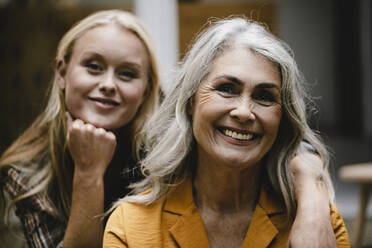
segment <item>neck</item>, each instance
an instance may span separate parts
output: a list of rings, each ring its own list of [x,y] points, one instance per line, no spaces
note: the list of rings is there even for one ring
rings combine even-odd
[[[241,169],[209,163],[202,163],[199,160],[195,176],[193,181],[194,193],[194,199],[199,210],[207,210],[219,213],[234,213],[246,210],[253,211],[257,201],[260,188],[260,165],[255,165],[248,168]]]

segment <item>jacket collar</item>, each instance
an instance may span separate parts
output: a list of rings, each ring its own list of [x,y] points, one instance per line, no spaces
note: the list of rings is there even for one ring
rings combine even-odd
[[[173,214],[180,216],[177,221],[169,230],[171,234],[180,247],[196,248],[203,247],[209,247],[209,243],[204,227],[203,223],[193,199],[192,186],[191,178],[187,177],[184,181],[169,193],[164,207],[164,211]]]
[[[189,177],[182,182],[169,192],[164,208],[164,211],[178,216],[176,223],[170,227],[169,231],[180,247],[209,247],[209,244],[202,220],[193,199],[192,186],[191,178]],[[284,213],[284,207],[277,198],[273,197],[273,189],[267,184],[263,184],[260,191],[259,201],[257,205],[242,247],[267,247],[274,238],[278,234],[278,230],[270,220],[269,215]]]
[[[180,215],[184,214],[189,207],[196,207],[193,198],[191,177],[186,177],[183,181],[178,184],[173,188],[170,191],[167,196],[166,202],[164,207],[164,211],[165,211],[176,214],[176,215]]]

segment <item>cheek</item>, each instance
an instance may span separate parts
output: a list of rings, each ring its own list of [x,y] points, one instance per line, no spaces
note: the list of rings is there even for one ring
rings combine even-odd
[[[192,117],[193,119],[193,125],[194,131],[199,131],[208,120],[210,118],[209,116],[211,112],[209,103],[210,97],[208,94],[199,94],[195,97],[195,101],[193,105]]]
[[[198,112],[199,117],[204,119],[208,121],[209,120],[215,119],[222,114],[225,110],[227,103],[224,99],[220,97],[215,93],[207,89],[201,88],[195,98],[194,109],[193,113],[194,112]]]
[[[198,143],[202,144],[206,143],[209,144],[213,143],[215,132],[214,125],[218,119],[222,116],[221,111],[221,106],[219,106],[219,103],[213,100],[213,96],[209,95],[203,95],[196,99],[193,111],[193,115],[192,118],[193,122],[192,124],[195,137]]]
[[[95,83],[94,78],[92,78],[88,76],[80,70],[76,69],[71,69],[71,71],[66,75],[65,82],[65,88],[66,94],[73,95],[79,94],[83,94],[89,91],[94,87]]]
[[[279,129],[280,124],[282,115],[282,112],[280,107],[272,107],[274,108],[267,112],[264,118],[265,118],[265,123],[266,129],[271,135],[275,135],[276,136]]]
[[[80,116],[81,111],[84,109],[84,106],[82,97],[76,91],[66,88],[65,95],[65,102],[66,110],[70,112],[71,115],[77,118],[82,118],[82,116]]]
[[[69,81],[66,84],[65,90],[64,95],[65,93],[65,102],[66,104],[70,109],[71,105],[75,105],[79,103],[78,98],[78,97],[80,90],[78,87],[75,87],[75,84],[74,84]]]
[[[120,88],[120,91],[123,98],[125,102],[134,104],[139,105],[143,102],[145,93],[145,85],[143,84],[133,84],[131,85],[127,85]]]
[[[199,104],[197,104],[193,106],[192,117],[192,127],[195,139],[196,139],[197,143],[200,143],[201,141],[201,136],[203,132],[200,130],[203,130],[203,124],[205,120],[202,118],[204,117],[203,112],[202,106]]]

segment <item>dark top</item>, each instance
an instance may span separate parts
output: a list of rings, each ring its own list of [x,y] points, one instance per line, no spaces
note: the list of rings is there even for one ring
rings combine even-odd
[[[16,203],[15,210],[16,215],[20,219],[27,243],[29,247],[62,247],[62,242],[67,224],[66,222],[48,212],[40,194],[36,194],[21,200]],[[127,186],[132,183],[137,181],[141,178],[141,174],[131,151],[131,147],[122,142],[118,141],[116,151],[112,161],[106,171],[104,178],[104,207],[105,211],[109,209],[114,201],[125,196],[130,190]],[[27,184],[27,179],[25,173],[13,166],[6,166],[1,169],[0,174],[0,188],[13,199],[30,190]],[[49,195],[52,200],[56,194],[57,188]],[[48,158],[43,158],[40,163],[45,163]],[[52,182],[51,188],[55,187],[57,182]],[[72,159],[68,158],[68,163],[72,163]],[[106,223],[107,217],[103,223]]]

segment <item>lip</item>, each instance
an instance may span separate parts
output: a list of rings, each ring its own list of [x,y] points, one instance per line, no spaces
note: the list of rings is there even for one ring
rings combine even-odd
[[[88,99],[93,102],[94,102],[96,106],[102,109],[109,110],[107,109],[112,109],[120,105],[120,103],[112,99],[100,97],[89,97]]]
[[[256,132],[249,130],[245,129],[241,129],[227,126],[219,126],[216,128],[220,130],[224,129],[228,129],[239,133],[246,134],[251,134],[255,136],[256,136],[260,135]]]
[[[228,143],[235,145],[244,146],[252,145],[253,143],[257,142],[258,139],[261,138],[262,134],[261,136],[259,133],[248,130],[230,127],[224,126],[220,126],[216,128],[217,130],[217,132],[222,138],[224,140]],[[225,135],[222,130],[223,130],[226,129],[234,131],[238,133],[246,134],[250,134],[253,135],[254,138],[250,140],[241,140],[235,139],[231,137]]]

